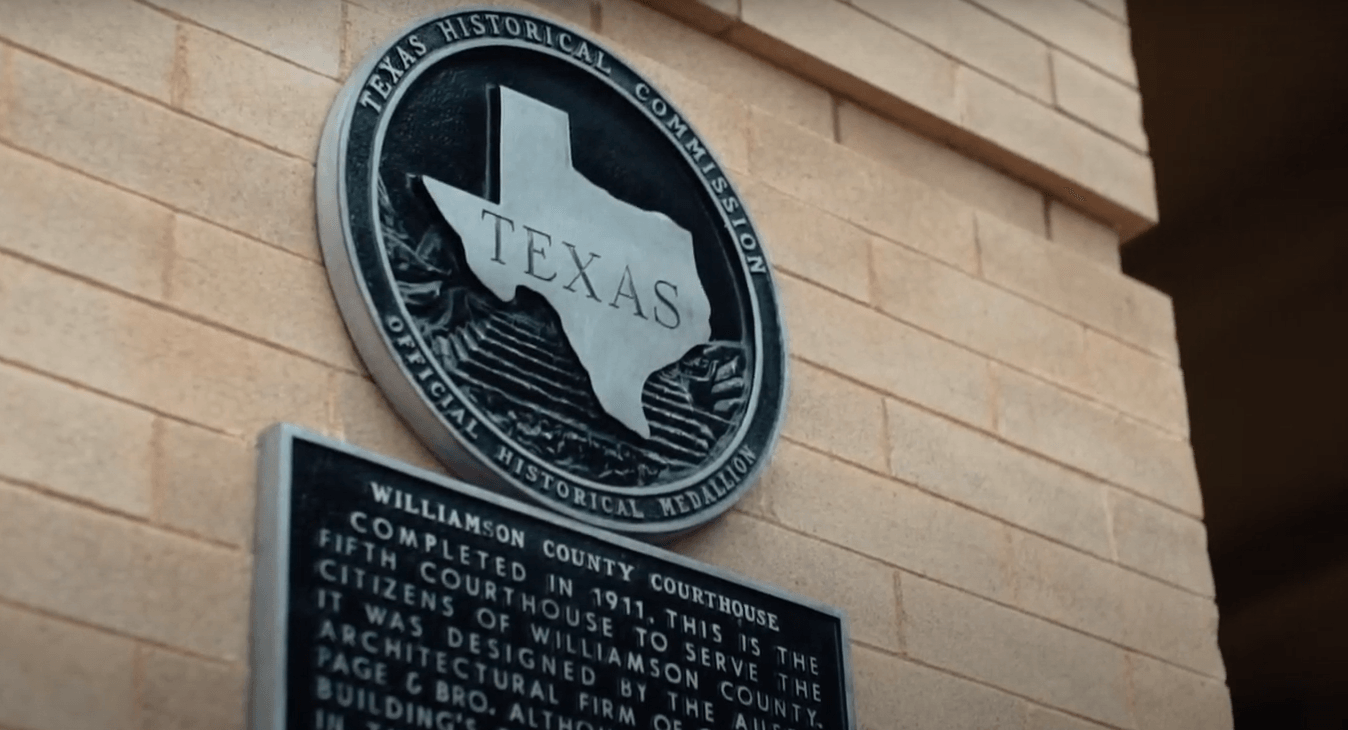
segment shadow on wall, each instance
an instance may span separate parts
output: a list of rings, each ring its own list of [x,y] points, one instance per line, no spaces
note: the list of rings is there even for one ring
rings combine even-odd
[[[1192,439],[1202,486],[1221,619],[1220,642],[1227,668],[1237,730],[1348,728],[1348,424],[1348,247],[1341,245],[1348,218],[1343,181],[1348,170],[1348,33],[1348,6],[1311,0],[1172,3],[1143,0],[1129,3],[1145,120],[1155,164],[1161,224],[1124,248],[1124,270],[1173,296],[1192,427]]]

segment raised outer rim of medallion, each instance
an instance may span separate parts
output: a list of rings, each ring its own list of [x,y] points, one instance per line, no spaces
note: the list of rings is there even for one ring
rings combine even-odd
[[[354,242],[348,219],[345,168],[351,121],[360,89],[386,53],[410,34],[437,21],[476,12],[501,12],[532,19],[572,33],[626,66],[632,75],[661,96],[673,114],[679,109],[629,63],[583,33],[556,21],[513,8],[492,8],[478,6],[433,14],[411,22],[369,53],[351,73],[331,107],[321,144],[316,182],[319,196],[320,239],[338,302],[353,338],[373,375],[401,415],[440,458],[464,477],[475,479],[503,493],[527,493],[534,501],[568,516],[607,529],[653,539],[676,536],[712,520],[730,508],[761,478],[784,421],[789,358],[780,302],[769,255],[760,242],[756,254],[764,257],[768,294],[773,297],[777,339],[781,342],[780,366],[782,382],[776,398],[762,399],[763,341],[764,317],[744,252],[732,244],[748,292],[758,357],[750,411],[743,417],[733,439],[711,463],[678,481],[642,488],[615,487],[580,479],[538,459],[499,432],[468,399],[463,399],[498,441],[545,470],[588,489],[623,497],[648,497],[678,493],[703,481],[727,463],[744,440],[760,411],[772,416],[757,459],[736,487],[715,503],[696,510],[680,519],[622,522],[572,508],[567,503],[512,478],[442,416],[415,382],[383,327],[363,276],[356,273]],[[525,48],[569,63],[604,81],[620,96],[639,109],[678,148],[683,149],[659,121],[627,91],[602,74],[549,47],[489,36],[437,48],[402,80],[381,115],[370,155],[377,160],[388,119],[416,77],[445,58],[472,48],[500,45]],[[758,230],[733,181],[726,180],[756,238]],[[427,358],[457,396],[462,394],[433,359]],[[714,206],[733,240],[734,230],[724,209]],[[711,201],[718,199],[705,175],[697,175]],[[714,151],[703,145],[718,170],[727,171]],[[678,115],[699,140],[706,140],[682,114]],[[417,332],[411,332],[423,354],[429,351]],[[355,289],[360,306],[340,294]],[[380,262],[389,281],[393,275],[385,258]],[[340,233],[333,230],[332,215],[339,215]],[[396,304],[405,321],[410,321],[400,299]],[[372,228],[382,246],[382,232],[377,225]],[[686,165],[694,165],[681,150]],[[335,142],[340,153],[330,154]]]

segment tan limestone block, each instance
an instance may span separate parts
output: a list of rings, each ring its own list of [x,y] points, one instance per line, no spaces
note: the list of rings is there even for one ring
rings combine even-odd
[[[1115,640],[1119,638],[1125,598],[1120,591],[1120,580],[1124,571],[1114,564],[1029,534],[1016,532],[1012,537],[1013,566],[1015,573],[1015,597],[1012,604],[1029,613],[1104,639]]]
[[[0,312],[0,356],[180,418],[251,438],[262,428],[280,419],[323,429],[327,421],[327,368],[307,360],[0,254]]]
[[[254,524],[256,519],[254,506],[258,477],[255,452],[249,436],[235,438],[167,419],[161,419],[156,430],[154,482],[159,521],[175,528],[251,550]]]
[[[763,182],[884,237],[904,244],[970,272],[978,268],[971,207],[882,163],[795,126],[780,121],[760,111],[750,109],[750,173]]]
[[[1214,596],[1214,587],[1205,529],[1202,522],[1192,517],[1178,513],[1118,490],[1110,490],[1109,499],[1114,537],[1121,563],[1180,586],[1204,596]]]
[[[737,48],[631,0],[602,0],[602,28],[603,35],[692,79],[714,91],[749,105],[760,107],[775,116],[824,136],[833,135],[832,99],[826,90],[776,67]],[[686,106],[694,97],[674,96],[671,90],[672,101],[679,106]],[[668,3],[699,8],[702,3],[682,1]],[[634,54],[631,61],[645,72],[645,65]]]
[[[961,67],[956,75],[960,90],[960,124],[970,132],[1003,149],[1013,151],[1013,157],[1031,160],[1064,179],[1074,181],[1087,191],[1124,207],[1146,220],[1155,221],[1158,216],[1154,178],[1150,158],[1040,102],[1019,93],[975,70]],[[1007,164],[1023,164],[1011,159]]]
[[[205,655],[237,661],[246,659],[251,571],[247,555],[156,530],[131,521],[51,499],[25,489],[0,485],[0,549],[7,559],[0,563],[0,593],[4,598],[89,623]]]
[[[1125,24],[1129,23],[1126,5],[1126,0],[1084,0],[1090,5]]]
[[[1128,26],[1078,0],[1039,0],[1035,2],[1020,0],[981,0],[981,5],[1001,17],[1058,47],[1092,64],[1136,88],[1137,80]]]
[[[106,85],[72,73],[31,56],[19,52],[14,69],[15,96],[11,111],[11,139],[18,145],[112,183],[310,257],[317,258],[312,165],[275,152]]]
[[[1131,655],[1132,682],[1138,727],[1152,730],[1231,730],[1233,722],[1230,694],[1223,682],[1209,679],[1143,656]]]
[[[1057,544],[1027,534],[1015,533],[1012,540],[1015,575],[1015,605],[1026,611],[1107,640],[1210,674],[1221,674],[1222,666],[1216,646],[1216,614],[1211,599],[1189,593]]]
[[[316,157],[318,141],[327,112],[338,89],[337,81],[281,60],[214,32],[188,25],[183,27],[184,67],[179,106],[191,114],[201,117],[253,139],[310,160]]]
[[[0,223],[5,231],[0,247],[149,299],[162,298],[172,213],[162,206],[7,147],[0,147]]]
[[[994,728],[998,730],[1019,730],[1023,728],[1021,702],[1012,696],[989,687],[864,647],[855,647],[852,654],[855,690],[859,727],[865,730],[924,730],[941,727]]]
[[[1056,199],[1050,199],[1048,210],[1048,237],[1053,241],[1080,255],[1087,257],[1116,271],[1120,269],[1120,236],[1117,230],[1093,219]]]
[[[750,179],[739,188],[774,268],[784,270],[860,301],[870,301],[870,274],[869,261],[870,234],[836,216],[794,198],[770,186]]]
[[[1026,708],[1025,724],[1026,730],[1106,730],[1107,727],[1043,707],[1027,703]]]
[[[357,370],[361,367],[336,306],[324,267],[320,263],[285,252],[204,222],[181,215],[174,220],[174,257],[169,270],[167,301],[175,308],[266,340],[282,348],[298,351],[345,369]]]
[[[898,401],[886,401],[891,472],[900,479],[1030,530],[1107,558],[1112,555],[1103,484],[1015,448],[983,432],[974,430]]]
[[[1171,302],[1168,296],[1120,273],[1116,268],[1105,267],[1041,238],[1030,235],[988,215],[977,213],[976,218],[984,278],[1120,339],[1138,346],[1172,362],[1179,361]]]
[[[1049,74],[1048,47],[1038,39],[965,0],[853,0],[853,5],[907,34],[916,36],[970,66],[978,68],[1041,100],[1051,101],[1053,92]]]
[[[524,9],[529,9],[556,17],[584,29],[594,29],[594,22],[598,0],[529,0],[528,6]],[[467,4],[481,4],[479,3],[463,3]]]
[[[925,663],[950,670],[1053,706],[1121,727],[1133,727],[1129,713],[1125,652],[1107,643],[1042,620],[914,576],[902,576],[905,625],[908,655]]]
[[[343,373],[335,374],[335,403],[341,438],[348,442],[431,471],[448,474],[448,469],[440,463],[396,412],[377,386],[367,378]]]
[[[1118,201],[1149,221],[1156,221],[1159,217],[1155,177],[1152,162],[1149,157],[1079,124],[1072,119],[1063,125],[1070,135],[1080,137],[1084,153],[1078,179],[1084,181],[1093,181],[1093,187],[1101,196]],[[1135,227],[1130,227],[1129,238],[1141,231]],[[1118,223],[1121,229],[1129,224]]]
[[[762,482],[751,492],[744,509],[797,530],[913,572],[962,587],[978,594],[1006,601],[1011,595],[1008,528],[993,520],[910,487],[804,449],[788,442],[781,445]]]
[[[615,46],[615,52],[620,52],[647,76],[660,94],[668,99],[679,114],[686,115],[686,120],[704,139],[709,149],[723,165],[733,170],[748,171],[748,141],[747,137],[748,109],[741,101],[716,91],[661,63],[648,60],[639,54]]]
[[[975,354],[832,293],[789,276],[779,276],[778,281],[793,354],[908,400],[912,400],[968,423],[987,425],[991,414],[986,361]]]
[[[841,143],[871,158],[889,163],[902,173],[940,189],[952,196],[1026,230],[1042,235],[1046,232],[1043,195],[1040,191],[943,144],[918,134],[843,100],[838,106],[838,135]]]
[[[1122,83],[1098,71],[1055,49],[1051,54],[1057,103],[1060,108],[1137,149],[1144,151],[1148,150],[1148,139],[1142,123],[1142,106],[1140,94],[1135,88]]]
[[[150,447],[153,415],[128,405],[0,363],[0,403],[4,404],[5,417],[0,418],[0,474],[129,514],[147,516],[152,512]]]
[[[847,460],[881,472],[887,468],[883,399],[878,393],[850,382],[834,374],[802,361],[792,361],[790,365],[789,397],[783,435]]]
[[[141,653],[143,683],[141,705],[143,730],[243,730],[247,725],[247,672],[243,665],[212,662],[147,646]]]
[[[12,75],[13,57],[15,53],[7,44],[0,42],[0,139],[9,139],[9,123],[13,81]]]
[[[346,4],[346,16],[344,28],[344,49],[340,75],[344,80],[362,60],[378,46],[390,40],[395,33],[411,22],[417,15],[409,11],[397,12],[383,8],[384,2],[366,0],[352,1]]]
[[[737,20],[739,12],[739,0],[643,0],[646,4],[710,34],[716,34],[722,32]]]
[[[1134,490],[1194,515],[1201,515],[1202,505],[1192,452],[1187,442],[1044,383],[1004,368],[996,368],[994,374],[998,392],[998,430],[1005,437],[1032,450]]]
[[[131,640],[0,604],[0,725],[19,728],[58,728],[62,730],[121,730],[136,726],[136,707],[134,660],[135,643]]]
[[[878,562],[861,558],[847,551],[735,512],[729,512],[721,519],[668,547],[692,558],[717,565],[766,583],[846,610],[852,639],[890,650],[899,649],[898,619],[893,570]]]
[[[482,8],[485,4],[474,0],[352,0],[346,4],[345,47],[340,73],[345,76],[372,50],[386,42],[394,40],[394,36],[415,22],[433,15],[465,7]],[[516,9],[541,15],[586,31],[592,28],[593,3],[588,0],[536,0],[532,3],[521,0],[496,0],[491,7]]]
[[[152,4],[204,26],[330,77],[338,73],[342,39],[341,31],[342,13],[342,0],[311,0],[297,4],[272,2],[268,0],[235,0],[225,3],[208,0],[152,0]]]
[[[1098,399],[1181,437],[1188,437],[1189,426],[1183,374],[1178,365],[1091,330],[1086,331],[1087,392]]]
[[[1120,570],[1119,593],[1122,598],[1122,619],[1117,631],[1119,643],[1211,677],[1225,678],[1225,669],[1218,642],[1218,612],[1212,597],[1198,596],[1136,573]]]
[[[1063,383],[1075,385],[1083,381],[1084,327],[1069,319],[954,268],[879,239],[873,245],[875,299],[882,310],[898,318],[996,359]]]
[[[25,0],[0,0],[0,14],[5,20],[0,37],[26,48],[79,68],[86,72],[166,102],[170,97],[174,63],[176,22],[167,15],[132,0],[104,0],[97,2],[82,0],[53,0],[45,2],[29,2]]]
[[[846,91],[857,86],[857,82],[882,91],[942,119],[952,120],[957,118],[954,70],[957,64],[942,54],[848,5],[831,0],[797,0],[789,3],[776,0],[741,0],[741,20],[748,32],[732,27],[731,38],[769,57],[785,53],[805,63],[807,68],[796,68],[828,82],[828,86]]]
[[[484,4],[471,0],[351,0],[351,4],[386,15],[399,17],[401,24],[406,24],[421,18],[464,7],[482,8]],[[591,27],[593,2],[589,0],[503,0],[491,6],[519,9],[545,14],[578,27],[586,28]]]

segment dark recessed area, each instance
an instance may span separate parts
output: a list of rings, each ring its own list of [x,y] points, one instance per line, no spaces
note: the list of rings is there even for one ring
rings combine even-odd
[[[1157,182],[1161,224],[1124,248],[1124,271],[1172,295],[1221,617],[1220,634],[1238,730],[1348,728],[1348,386],[1348,42],[1348,5],[1305,0],[1174,3],[1144,0],[1129,3],[1135,56]]]

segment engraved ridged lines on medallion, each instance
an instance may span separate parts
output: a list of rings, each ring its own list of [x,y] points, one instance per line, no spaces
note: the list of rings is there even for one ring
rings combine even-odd
[[[729,420],[698,408],[685,390],[665,382],[659,373],[647,381],[642,398],[652,425],[652,439],[640,441],[606,423],[587,382],[581,375],[560,365],[568,357],[548,338],[534,331],[518,317],[497,311],[484,320],[459,327],[448,339],[445,365],[472,389],[484,389],[516,405],[540,413],[582,433],[591,439],[630,449],[641,455],[647,467],[658,472],[696,467],[732,425]]]

